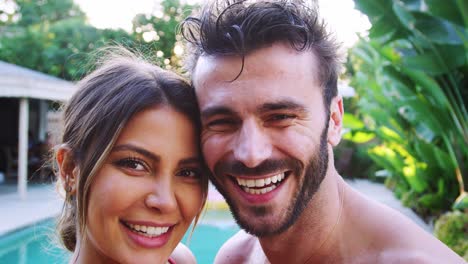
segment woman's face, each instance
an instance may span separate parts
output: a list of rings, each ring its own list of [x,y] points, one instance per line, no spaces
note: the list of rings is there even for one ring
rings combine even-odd
[[[98,172],[90,190],[87,220],[86,238],[81,248],[92,256],[106,260],[127,263],[164,263],[183,236],[193,219],[202,207],[202,166],[198,147],[198,137],[192,124],[188,118],[169,107],[165,106],[143,111],[137,114],[126,124],[104,164]]]

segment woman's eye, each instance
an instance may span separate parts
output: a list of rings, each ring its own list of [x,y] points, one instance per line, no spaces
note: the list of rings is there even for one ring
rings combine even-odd
[[[139,171],[143,171],[146,169],[142,161],[139,160],[134,158],[126,158],[128,159],[123,159],[116,162],[116,165],[123,168]]]
[[[199,170],[195,169],[183,169],[177,173],[177,176],[185,177],[190,178],[200,178],[201,176],[201,172]]]

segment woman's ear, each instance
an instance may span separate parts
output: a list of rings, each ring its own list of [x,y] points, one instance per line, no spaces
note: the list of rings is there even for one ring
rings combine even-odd
[[[332,100],[330,104],[330,115],[328,133],[328,142],[333,146],[335,146],[340,142],[341,138],[341,134],[343,119],[344,111],[343,106],[343,102],[342,97],[338,95],[334,98]]]
[[[56,159],[59,169],[59,176],[62,183],[64,189],[67,195],[74,195],[76,192],[76,179],[78,176],[78,169],[75,163],[72,152],[70,148],[64,144],[60,146],[57,150],[56,155]]]

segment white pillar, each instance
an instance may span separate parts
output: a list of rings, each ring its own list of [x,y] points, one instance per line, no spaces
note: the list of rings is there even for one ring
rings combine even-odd
[[[28,135],[29,113],[29,103],[28,98],[20,98],[19,117],[19,133],[18,156],[18,192],[22,200],[26,199],[27,193],[27,179],[28,157]]]
[[[39,103],[39,138],[38,136],[39,141],[44,142],[46,138],[47,128],[47,120],[48,102],[45,100],[40,100]]]

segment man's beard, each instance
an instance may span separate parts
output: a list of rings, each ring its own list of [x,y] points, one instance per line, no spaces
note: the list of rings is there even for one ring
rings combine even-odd
[[[265,216],[271,213],[271,208],[256,205],[246,208],[239,209],[234,201],[227,193],[222,185],[216,179],[214,175],[210,176],[211,180],[217,189],[225,198],[238,225],[247,232],[258,237],[270,236],[279,234],[285,231],[295,223],[319,188],[327,172],[328,160],[327,139],[328,123],[323,130],[320,139],[320,144],[319,148],[312,156],[307,165],[305,165],[299,160],[292,158],[287,158],[279,160],[266,160],[254,168],[249,168],[238,161],[219,162],[215,165],[214,174],[224,178],[226,174],[235,175],[263,175],[287,170],[291,172],[289,176],[298,177],[303,176],[299,181],[300,190],[292,199],[290,203],[286,208],[288,208],[284,218],[276,221],[278,223],[275,228],[264,224],[260,224],[256,226],[249,222],[249,218],[243,218],[239,212],[242,210],[250,210],[255,217],[260,217]]]

